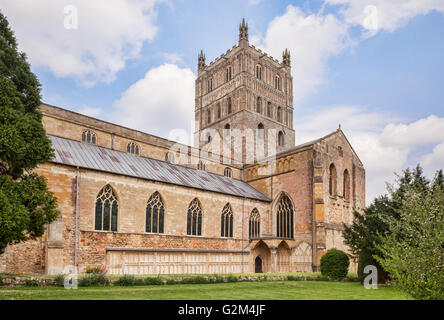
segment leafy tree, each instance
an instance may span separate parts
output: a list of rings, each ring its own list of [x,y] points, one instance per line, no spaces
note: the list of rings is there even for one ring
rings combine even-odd
[[[404,196],[398,212],[399,218],[381,215],[381,219],[388,225],[388,232],[380,234],[380,240],[376,247],[381,253],[376,259],[398,284],[404,290],[415,298],[422,299],[444,299],[444,188],[442,188],[442,181],[436,181],[442,178],[442,172],[437,174],[431,188],[424,190],[416,185],[411,185],[404,190]]]
[[[50,141],[46,136],[41,120],[42,116],[38,109],[40,102],[40,85],[36,77],[31,71],[25,54],[18,52],[16,40],[5,16],[0,12],[0,175],[0,253],[2,253],[7,245],[41,236],[44,232],[45,225],[55,220],[58,213],[56,209],[56,200],[52,193],[47,190],[46,180],[33,172],[37,165],[49,161],[53,155]]]
[[[353,222],[351,226],[344,225],[344,230],[343,234],[345,243],[350,247],[353,257],[359,259],[358,275],[362,283],[364,274],[362,272],[366,264],[372,264],[376,266],[378,270],[378,282],[383,283],[388,279],[388,275],[374,257],[383,255],[378,247],[381,242],[379,234],[386,234],[390,233],[389,226],[383,217],[390,217],[394,219],[399,219],[399,210],[406,195],[406,191],[412,187],[423,192],[429,188],[430,182],[424,177],[422,168],[418,165],[414,170],[407,169],[403,171],[403,174],[397,176],[397,185],[388,187],[389,194],[381,196],[375,199],[371,205],[365,209],[363,213],[355,211]]]

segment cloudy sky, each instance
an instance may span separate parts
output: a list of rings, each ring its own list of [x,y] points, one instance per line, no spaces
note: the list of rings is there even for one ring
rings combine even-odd
[[[437,169],[444,167],[444,36],[444,0],[315,0],[311,1],[243,0],[38,0],[0,0],[0,9],[7,17],[18,38],[20,49],[27,53],[33,70],[41,81],[44,102],[145,131],[157,135],[174,139],[170,134],[175,128],[190,131],[194,107],[194,85],[198,52],[203,49],[209,62],[237,43],[238,25],[244,16],[250,26],[250,42],[279,59],[285,47],[291,50],[294,81],[296,142],[301,143],[334,131],[340,124],[366,166],[368,200],[385,192],[385,182],[393,182],[394,173],[421,163],[430,178]]]

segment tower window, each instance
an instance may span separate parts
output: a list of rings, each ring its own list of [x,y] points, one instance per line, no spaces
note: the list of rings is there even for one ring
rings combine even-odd
[[[262,140],[264,139],[264,126],[261,122],[258,126],[258,138]]]
[[[230,114],[232,113],[232,99],[230,98],[228,98],[227,105],[227,113]]]
[[[271,102],[268,102],[267,107],[267,116],[271,118],[272,116],[272,106]]]
[[[230,65],[228,68],[227,66],[226,73],[226,82],[230,81],[232,78],[232,69]]]
[[[278,134],[278,146],[283,146],[284,144],[284,135],[282,131],[281,130]]]
[[[337,194],[337,176],[336,169],[334,165],[335,164],[331,164],[329,170],[329,192],[330,196],[335,197]]]
[[[209,109],[207,112],[207,123],[210,124],[211,122],[211,112]]]
[[[274,84],[275,89],[280,90],[281,90],[281,80],[279,76],[277,75],[276,74],[274,81],[275,79]]]
[[[349,172],[347,169],[344,171],[343,180],[343,196],[345,200],[349,200],[350,198],[350,177]]]
[[[219,120],[221,117],[221,107],[219,103],[217,106],[217,114]]]
[[[282,121],[282,108],[280,107],[278,107],[277,112],[277,121],[280,122]]]
[[[256,78],[260,80],[262,80],[262,67],[259,65],[257,65],[256,68]]]
[[[227,167],[228,168],[225,168],[224,172],[224,176],[231,178],[232,176],[232,169]]]
[[[208,92],[212,91],[213,90],[213,86],[212,79],[211,77],[208,81],[208,86],[207,84],[208,88]]]
[[[257,100],[256,111],[257,113],[261,113],[262,111],[262,101],[260,97],[258,97]]]

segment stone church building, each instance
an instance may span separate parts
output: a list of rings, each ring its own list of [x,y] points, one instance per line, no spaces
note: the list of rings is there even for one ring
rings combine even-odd
[[[340,129],[316,140],[295,146],[295,133],[293,127],[293,80],[291,75],[290,54],[286,49],[280,62],[249,44],[247,24],[243,21],[239,28],[239,43],[207,66],[203,52],[199,55],[195,99],[196,130],[194,147],[183,145],[152,135],[46,104],[41,105],[43,124],[55,151],[55,159],[36,168],[37,173],[47,178],[49,189],[57,196],[60,214],[41,238],[9,246],[0,258],[0,272],[54,274],[71,272],[74,265],[81,273],[89,268],[105,266],[110,274],[128,274],[233,273],[318,271],[321,257],[329,248],[336,248],[347,251],[342,238],[343,223],[351,224],[354,210],[362,210],[365,205],[365,171],[361,161]]]

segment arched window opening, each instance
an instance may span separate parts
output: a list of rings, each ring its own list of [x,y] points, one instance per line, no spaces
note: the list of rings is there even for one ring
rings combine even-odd
[[[93,132],[89,130],[87,130],[82,133],[82,142],[94,145],[96,145],[96,134]]]
[[[232,78],[232,69],[230,65],[226,70],[226,82],[230,81]]]
[[[280,122],[282,121],[282,108],[280,107],[278,107],[277,112],[277,121]]]
[[[130,142],[129,144],[128,142],[127,148],[127,152],[131,154],[139,155],[139,147],[136,143],[132,142]]]
[[[202,211],[200,203],[198,199],[196,197],[190,204],[188,208],[187,215],[187,235],[194,235],[201,236],[202,234]]]
[[[261,122],[258,126],[258,131],[257,135],[259,139],[263,140],[264,138],[264,126]]]
[[[205,164],[201,161],[199,161],[197,167],[198,170],[205,171]]]
[[[271,102],[268,102],[267,107],[267,116],[271,118],[272,116],[272,106]]]
[[[277,75],[276,74],[275,79],[274,85],[275,89],[280,90],[281,88],[281,84],[280,77]]]
[[[337,176],[336,169],[334,165],[335,164],[331,164],[329,170],[329,195],[335,197],[337,194]]]
[[[147,204],[146,211],[146,233],[164,233],[164,223],[165,209],[164,204],[159,193],[155,192],[149,199]]]
[[[211,122],[211,112],[209,109],[207,112],[207,123],[210,124]]]
[[[212,91],[213,90],[213,86],[212,79],[211,77],[208,81],[208,92]]]
[[[262,67],[259,65],[257,65],[256,68],[256,78],[260,80],[262,80]]]
[[[284,238],[293,239],[294,234],[293,231],[293,208],[292,203],[288,196],[284,195],[279,202],[277,213],[277,219],[276,224],[277,228],[276,233],[277,237]]]
[[[232,176],[232,169],[227,167],[228,168],[225,168],[224,172],[224,176],[231,178]]]
[[[260,238],[260,215],[257,209],[255,207],[250,214],[249,223],[249,239],[256,239]]]
[[[345,200],[350,200],[350,177],[349,172],[347,169],[344,171],[343,182],[343,196]]]
[[[279,131],[278,136],[278,146],[284,146],[284,135],[282,131]]]
[[[232,113],[232,99],[230,98],[228,98],[227,105],[227,113],[230,114]]]
[[[223,209],[221,216],[221,236],[224,237],[233,237],[233,214],[231,206],[228,202]]]
[[[95,230],[102,231],[110,231],[117,232],[118,220],[118,200],[116,194],[111,186],[107,185],[101,190],[96,199],[95,212]]]
[[[221,117],[221,107],[219,103],[217,106],[217,114],[219,120]]]
[[[262,111],[262,101],[260,97],[258,97],[257,100],[256,111],[257,113],[261,113]]]

